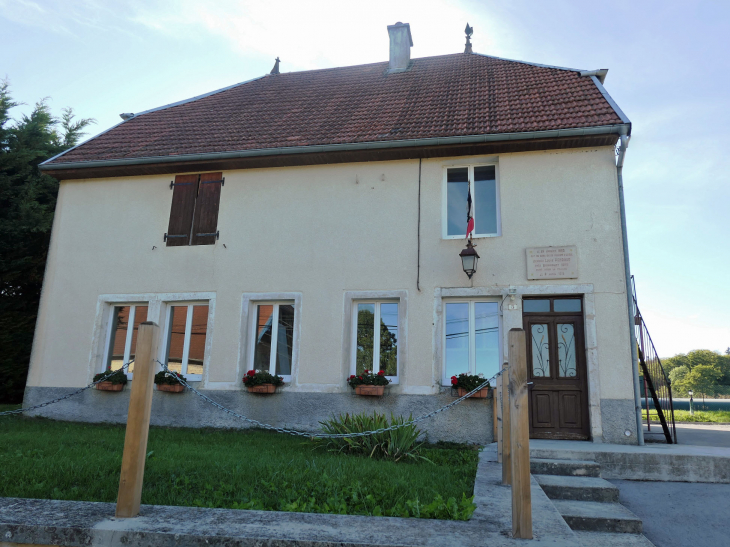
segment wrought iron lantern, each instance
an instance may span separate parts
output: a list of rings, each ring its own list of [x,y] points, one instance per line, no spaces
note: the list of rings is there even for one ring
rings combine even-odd
[[[479,257],[470,239],[465,249],[461,251],[460,255],[464,272],[466,273],[469,279],[471,279],[477,269],[477,264]]]

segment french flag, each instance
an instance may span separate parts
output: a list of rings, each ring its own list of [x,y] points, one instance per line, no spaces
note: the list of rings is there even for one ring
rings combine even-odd
[[[473,204],[470,189],[470,187],[468,191],[467,202],[467,220],[466,239],[469,239],[474,231],[475,225],[473,217]]]

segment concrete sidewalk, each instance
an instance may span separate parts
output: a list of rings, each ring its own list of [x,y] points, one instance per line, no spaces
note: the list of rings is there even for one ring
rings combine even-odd
[[[16,543],[79,546],[115,546],[144,545],[152,547],[166,547],[174,545],[189,545],[211,547],[409,547],[451,547],[455,545],[469,547],[525,545],[525,540],[511,539],[511,488],[501,484],[501,465],[496,462],[496,445],[490,445],[481,453],[474,490],[477,508],[470,521],[455,521],[260,511],[248,511],[156,506],[143,506],[140,517],[132,519],[114,519],[115,504],[7,498],[0,498],[0,541]],[[579,547],[583,544],[568,526],[534,479],[532,479],[532,498],[534,539],[529,545],[550,545],[554,547]]]

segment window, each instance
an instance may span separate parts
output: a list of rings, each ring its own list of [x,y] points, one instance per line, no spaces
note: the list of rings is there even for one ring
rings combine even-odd
[[[386,376],[393,381],[398,380],[399,303],[391,301],[359,301],[353,307],[353,340],[354,338],[351,374],[361,374],[365,369],[377,372],[384,371]]]
[[[105,366],[105,370],[118,370],[126,363],[135,357],[138,328],[141,323],[147,320],[148,305],[116,305],[112,307],[108,343],[107,357]],[[133,362],[128,369],[128,373],[133,373]]]
[[[253,349],[249,369],[267,371],[274,375],[282,376],[285,381],[291,381],[293,353],[295,310],[294,302],[266,302],[254,304],[252,330]]]
[[[176,303],[168,305],[165,362],[170,370],[180,373],[193,380],[198,380],[202,379],[208,323],[209,307],[207,303],[180,304]]]
[[[501,369],[499,303],[487,301],[460,301],[445,302],[444,311],[444,364],[443,383],[449,386],[451,377],[460,373],[480,374],[489,379]]]
[[[443,237],[447,239],[462,239],[466,237],[468,191],[471,190],[473,205],[473,216],[475,225],[474,237],[487,237],[500,235],[499,189],[497,182],[497,170],[495,165],[450,167],[445,170],[444,193],[444,232]]]
[[[209,245],[213,245],[218,238],[217,222],[221,190],[224,180],[221,172],[189,175],[177,175],[171,185],[173,192],[171,209],[168,230],[164,237],[167,246]]]

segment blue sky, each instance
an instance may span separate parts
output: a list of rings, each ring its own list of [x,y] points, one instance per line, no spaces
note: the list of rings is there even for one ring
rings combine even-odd
[[[268,73],[278,55],[284,72],[388,60],[387,25],[400,21],[411,23],[414,58],[463,51],[465,22],[474,26],[473,49],[480,53],[547,64],[583,69],[610,68],[605,86],[634,124],[624,170],[632,272],[636,275],[639,302],[660,356],[702,348],[724,351],[730,344],[730,135],[730,1],[617,1],[607,2],[519,0],[495,1],[398,0],[279,2],[273,0],[197,2],[189,0],[104,1],[98,0],[0,0],[0,76],[8,76],[15,98],[30,104],[47,95],[54,112],[71,105],[80,116],[96,118],[95,133],[119,122],[118,113],[143,111]],[[30,109],[26,106],[13,110],[16,117]]]

